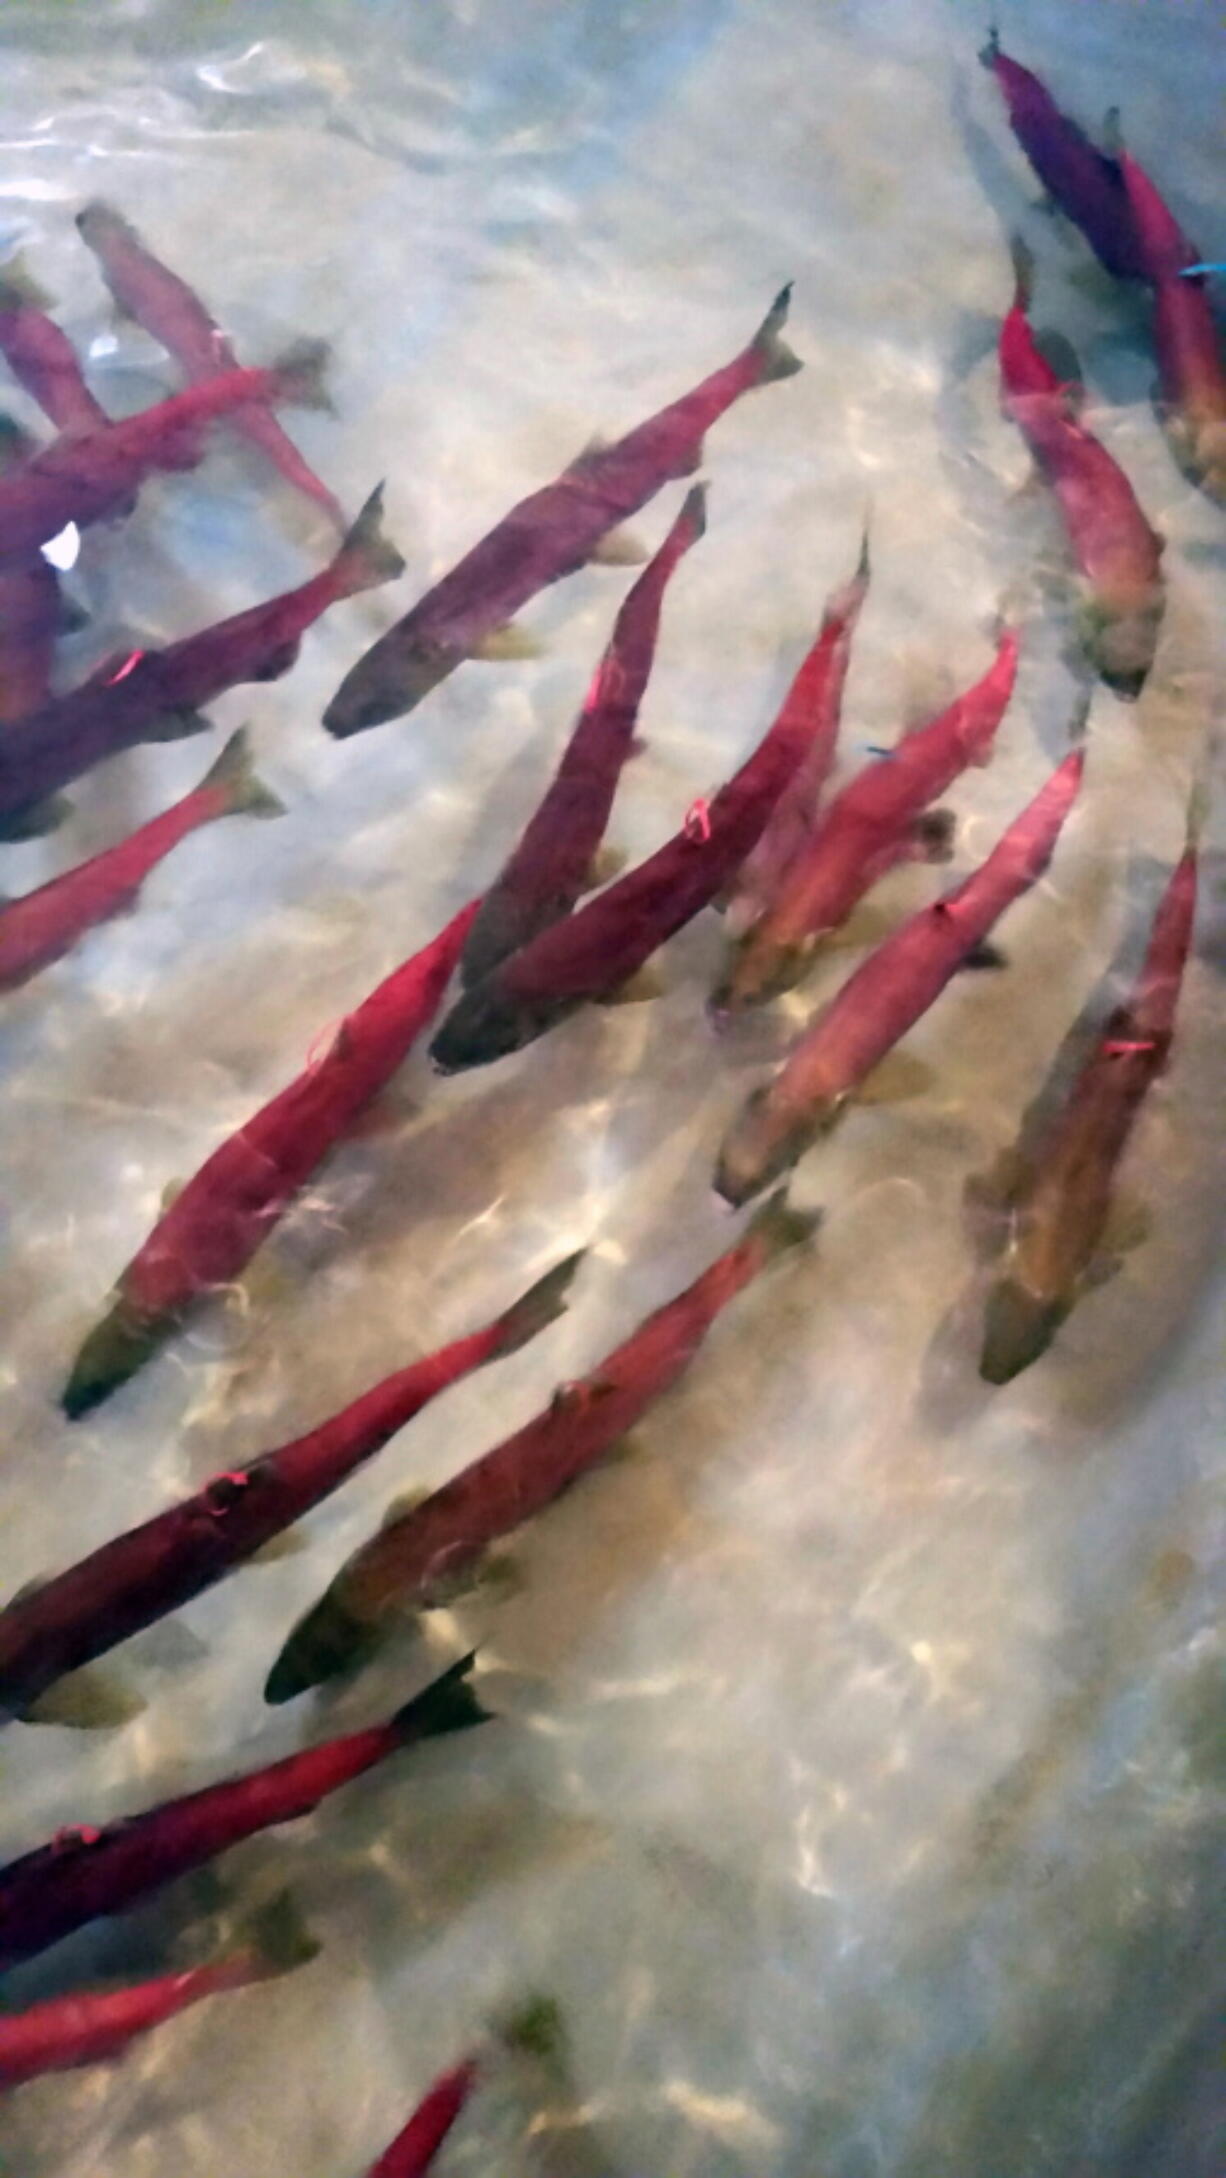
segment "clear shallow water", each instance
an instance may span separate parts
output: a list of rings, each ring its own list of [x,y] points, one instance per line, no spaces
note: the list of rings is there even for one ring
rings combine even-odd
[[[857,1114],[798,1174],[797,1196],[828,1206],[819,1252],[748,1294],[639,1444],[516,1544],[517,1593],[481,1595],[429,1629],[434,1654],[478,1637],[501,1726],[362,1784],[310,1822],[242,1848],[221,1871],[12,1980],[13,1996],[93,1972],[156,1970],[171,1932],[288,1872],[326,1948],[293,1980],[197,2012],[107,2069],[30,2086],[0,2108],[0,2155],[19,2178],[359,2173],[494,2006],[543,1985],[564,2005],[583,2130],[540,2120],[532,2082],[490,2095],[448,2151],[447,2170],[685,2178],[1201,2178],[1222,2165],[1210,2087],[1222,1713],[1215,1618],[1223,1425],[1220,814],[1174,1066],[1137,1131],[1124,1186],[1150,1208],[1151,1236],[1033,1372],[989,1399],[975,1381],[961,1187],[1010,1140],[1066,1029],[1147,905],[1179,843],[1185,784],[1220,696],[1222,517],[1180,483],[1151,416],[1144,323],[1043,220],[975,52],[980,12],[928,4],[568,6],[102,6],[51,0],[0,22],[0,237],[22,250],[116,411],[172,383],[159,349],[113,317],[71,217],[88,195],[111,196],[203,293],[252,360],[305,330],[333,341],[336,416],[295,419],[296,437],[348,505],[384,475],[406,583],[335,611],[286,680],[218,703],[219,731],[250,719],[262,769],[292,810],[276,827],[223,826],[181,847],[128,917],[4,1007],[0,1038],[5,1585],[60,1565],[213,1471],[300,1431],[388,1369],[476,1322],[566,1246],[592,1244],[569,1317],[518,1358],[457,1388],[305,1527],[310,1552],[241,1576],[132,1649],[145,1715],[110,1739],[10,1728],[0,1752],[0,1848],[138,1806],[389,1708],[425,1669],[407,1643],[338,1701],[270,1716],[259,1689],[286,1628],[395,1491],[444,1476],[526,1415],[723,1246],[731,1230],[707,1183],[721,1128],[789,1021],[713,1045],[700,1006],[721,949],[712,917],[670,947],[661,1002],[581,1017],[505,1068],[441,1085],[411,1062],[384,1131],[343,1151],[235,1296],[95,1419],[69,1428],[53,1404],[68,1359],[163,1193],[300,1064],[321,1031],[488,878],[537,797],[611,622],[624,578],[595,568],[532,607],[539,662],[461,671],[409,721],[338,746],[319,730],[320,710],[357,651],[518,496],[600,430],[624,428],[734,351],[788,275],[803,377],[742,403],[710,438],[711,527],[674,584],[643,726],[650,752],[627,772],[610,836],[639,856],[761,733],[872,506],[874,575],[844,710],[848,759],[983,670],[1001,600],[1028,615],[1023,677],[992,768],[959,783],[959,868],[982,851],[1061,749],[1073,695],[1036,567],[1053,543],[996,400],[990,344],[1009,286],[1004,236],[1022,218],[1041,252],[1039,311],[1080,349],[1101,426],[1169,540],[1170,608],[1158,671],[1137,709],[1097,698],[1086,792],[1049,879],[1003,926],[1009,975],[962,980],[910,1041],[936,1077],[924,1100]],[[324,533],[239,452],[220,448],[195,478],[152,489],[124,529],[88,539],[78,586],[93,621],[64,656],[69,679],[127,633],[176,634],[301,578],[323,557]],[[1087,121],[1113,102],[1209,257],[1226,255],[1220,188],[1223,38],[1212,7],[1136,7],[1005,9],[1001,34]],[[89,779],[62,834],[4,854],[14,893],[114,839],[196,780],[215,741],[130,755]],[[931,878],[908,870],[879,895],[894,910],[925,898]],[[662,536],[671,493],[635,525]]]

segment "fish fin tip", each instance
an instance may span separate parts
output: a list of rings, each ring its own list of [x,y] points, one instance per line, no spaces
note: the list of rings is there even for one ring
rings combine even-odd
[[[551,1267],[526,1290],[500,1318],[500,1332],[497,1350],[501,1356],[511,1353],[528,1343],[564,1313],[568,1304],[569,1289],[587,1253],[583,1248],[573,1252]]]
[[[322,1946],[309,1927],[292,1891],[287,1886],[247,1915],[238,1932],[238,1942],[255,1955],[268,1978],[276,1978],[311,1962],[319,1956]]]
[[[513,2053],[532,2057],[538,2060],[556,2061],[565,2044],[565,2031],[560,2007],[552,1997],[538,1993],[528,1998],[513,2011],[503,2014],[492,2022],[492,2031],[498,2042]]]
[[[44,837],[59,828],[72,814],[72,805],[64,796],[56,794],[29,804],[0,818],[0,837],[15,843]]]
[[[1010,254],[1015,280],[1015,303],[1024,310],[1028,308],[1033,291],[1035,264],[1034,253],[1020,233],[1014,232],[1010,237]]]
[[[177,741],[212,730],[212,722],[199,711],[184,709],[161,714],[141,737],[146,743],[157,744]]]
[[[405,572],[406,564],[402,555],[385,533],[383,527],[385,483],[379,482],[345,533],[333,564],[344,585],[344,595],[356,595],[396,579]]]
[[[984,940],[971,948],[963,957],[959,965],[959,971],[982,972],[993,972],[1005,969],[1009,964],[1008,955],[992,941]]]
[[[882,1060],[865,1079],[856,1092],[856,1101],[869,1106],[881,1106],[910,1101],[929,1092],[934,1080],[932,1067],[908,1053],[896,1050]]]
[[[307,337],[296,340],[274,361],[272,368],[277,380],[279,397],[286,403],[331,414],[336,413],[326,382],[327,371],[331,360],[331,351],[327,342]]]
[[[612,567],[643,565],[651,559],[651,553],[644,543],[627,525],[619,524],[604,533],[588,555],[589,564]]]
[[[491,1713],[483,1707],[468,1680],[477,1656],[474,1649],[452,1665],[396,1713],[393,1723],[406,1737],[416,1740],[445,1735],[470,1728],[491,1720]]]
[[[241,726],[229,739],[201,783],[201,787],[217,790],[224,795],[223,815],[247,813],[267,819],[285,814],[285,806],[263,782],[254,769],[248,729]]]
[[[629,859],[625,852],[610,846],[602,845],[595,851],[586,876],[583,889],[585,893],[599,889],[617,877],[626,869]],[[641,753],[641,750],[633,750],[633,754]]]
[[[248,1566],[267,1567],[301,1555],[307,1550],[308,1545],[296,1527],[291,1527],[272,1536],[256,1550],[248,1555],[244,1561]]]
[[[919,858],[933,864],[945,864],[953,859],[957,822],[954,811],[944,806],[922,812],[914,822],[913,834]]]
[[[820,1228],[824,1212],[819,1208],[808,1211],[799,1210],[790,1204],[786,1182],[773,1192],[754,1214],[747,1232],[760,1241],[766,1249],[766,1259],[771,1260],[777,1255],[811,1240]]]
[[[706,479],[699,479],[688,491],[680,509],[679,519],[689,524],[694,532],[694,542],[706,534],[708,520],[708,506],[709,484]]]
[[[472,660],[487,663],[517,662],[536,659],[545,655],[545,647],[539,639],[513,622],[507,622],[479,639],[466,653]]]

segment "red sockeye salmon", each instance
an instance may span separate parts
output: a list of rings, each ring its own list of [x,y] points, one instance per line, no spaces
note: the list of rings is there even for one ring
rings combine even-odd
[[[715,1187],[732,1204],[742,1204],[796,1162],[813,1141],[832,1124],[850,1096],[931,1005],[959,969],[973,962],[997,919],[1045,870],[1082,778],[1083,751],[1074,751],[1009,827],[985,862],[954,890],[901,925],[861,965],[794,1044],[775,1077],[752,1094],[725,1137],[717,1165]]]
[[[97,1405],[131,1376],[175,1329],[192,1303],[203,1294],[235,1280],[320,1163],[389,1081],[441,1003],[475,912],[475,901],[464,908],[429,944],[385,979],[345,1018],[326,1051],[216,1149],[163,1213],[120,1279],[114,1305],[83,1343],[62,1398],[64,1411],[75,1418]]]
[[[995,29],[979,58],[992,70],[1004,98],[1014,134],[1054,204],[1079,228],[1104,267],[1118,278],[1137,278],[1143,273],[1119,161],[1094,145],[1076,124],[1061,112],[1040,79],[1002,51]]]
[[[549,585],[586,565],[608,534],[643,506],[667,481],[695,474],[701,463],[705,433],[741,395],[755,387],[792,375],[802,366],[781,338],[791,287],[784,287],[748,348],[696,388],[612,444],[587,449],[559,478],[522,501],[353,666],[323,716],[329,732],[342,738],[403,715],[511,621],[520,608]]]
[[[1218,328],[1204,274],[1188,275],[1187,269],[1200,261],[1200,254],[1183,233],[1149,176],[1126,152],[1121,162],[1139,245],[1143,276],[1153,289],[1155,337],[1163,418],[1170,445],[1183,472],[1219,504],[1226,505],[1226,371]]]
[[[317,1605],[294,1629],[270,1672],[265,1691],[268,1702],[281,1703],[367,1659],[404,1614],[441,1603],[476,1570],[489,1545],[523,1525],[594,1465],[687,1370],[721,1310],[779,1254],[809,1238],[817,1220],[789,1209],[781,1193],[765,1204],[743,1235],[688,1288],[652,1314],[587,1377],[560,1390],[550,1407],[410,1510],[393,1517],[346,1562]]]

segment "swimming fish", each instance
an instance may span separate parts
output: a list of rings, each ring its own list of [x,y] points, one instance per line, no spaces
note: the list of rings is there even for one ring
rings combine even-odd
[[[477,2083],[478,2065],[471,2058],[441,2075],[428,2090],[406,2124],[368,2173],[368,2178],[424,2178],[440,2148],[468,2102]]]
[[[1200,262],[1200,254],[1183,233],[1149,176],[1126,151],[1120,160],[1139,244],[1143,275],[1153,288],[1155,342],[1158,356],[1161,408],[1169,442],[1182,471],[1219,504],[1226,504],[1226,371],[1218,329],[1204,273],[1193,274],[1190,268]]]
[[[21,282],[0,271],[0,350],[14,376],[61,433],[89,432],[109,425],[110,417],[87,387],[77,354],[67,336]]]
[[[808,713],[787,703],[748,760],[709,803],[696,804],[681,830],[651,856],[564,919],[552,924],[459,997],[429,1047],[432,1062],[444,1074],[488,1063],[533,1041],[587,1001],[608,999],[624,989],[658,947],[721,894],[761,835],[779,796],[812,747]]]
[[[466,659],[477,655],[510,624],[516,612],[543,589],[588,563],[609,533],[639,509],[668,481],[692,475],[701,464],[705,433],[741,395],[755,387],[792,375],[802,366],[781,338],[791,287],[783,288],[747,349],[690,392],[613,443],[587,448],[557,479],[520,502],[388,632],[350,670],[323,716],[329,732],[342,738],[406,714]]]
[[[380,983],[341,1024],[327,1049],[217,1148],[166,1208],[119,1280],[114,1305],[85,1340],[60,1402],[71,1419],[98,1405],[139,1369],[175,1329],[195,1299],[236,1279],[316,1168],[388,1082],[438,1008],[475,912],[475,901],[463,908],[435,938]]]
[[[118,307],[158,341],[176,361],[192,384],[200,384],[239,367],[234,349],[191,288],[151,253],[129,222],[110,205],[95,199],[76,217],[79,233],[98,261],[103,276]],[[341,531],[346,526],[344,513],[333,494],[310,467],[266,405],[257,404],[235,412],[228,421],[270,460],[290,484],[320,506]]]
[[[1016,680],[1018,639],[1008,630],[1000,638],[995,659],[981,679],[932,721],[907,733],[891,752],[865,767],[829,805],[795,858],[770,905],[734,948],[710,1007],[716,1018],[769,999],[792,987],[804,975],[824,937],[845,923],[856,904],[888,869],[907,858],[948,859],[950,828],[947,812],[924,812],[968,764],[986,764]]]
[[[1084,756],[1079,748],[1069,755],[1007,830],[983,864],[944,898],[912,915],[867,958],[797,1039],[775,1076],[751,1095],[725,1136],[714,1180],[718,1193],[737,1206],[795,1164],[820,1133],[828,1129],[857,1088],[928,1009],[959,968],[980,964],[980,951],[999,915],[1044,873],[1081,780]]]
[[[56,635],[63,617],[57,573],[38,550],[17,561],[0,565],[0,730],[42,703],[47,698]],[[29,457],[34,444],[12,419],[0,414],[0,476]]]
[[[498,879],[485,893],[463,953],[460,977],[467,988],[549,925],[569,913],[591,880],[623,765],[636,752],[635,727],[652,666],[664,593],[676,566],[705,529],[705,489],[693,488],[662,546],[628,592],[555,777]]]
[[[648,1317],[584,1379],[561,1388],[547,1409],[418,1504],[393,1516],[341,1567],[318,1604],[293,1629],[269,1675],[264,1694],[270,1703],[282,1703],[369,1658],[403,1615],[440,1604],[475,1571],[490,1545],[541,1511],[606,1454],[689,1367],[720,1311],[779,1254],[809,1238],[818,1220],[788,1208],[782,1191],[764,1205],[747,1229],[694,1283]]]
[[[388,1376],[304,1436],[213,1478],[202,1489],[100,1547],[62,1573],[22,1591],[0,1613],[0,1713],[34,1722],[68,1722],[68,1715],[49,1688],[211,1587],[252,1558],[338,1488],[435,1398],[471,1371],[520,1348],[563,1313],[579,1254],[556,1265],[491,1322]],[[130,1703],[112,1699],[100,1676],[91,1674],[86,1714],[100,1722],[130,1714]]]
[[[0,562],[51,541],[70,522],[82,527],[127,509],[140,485],[154,473],[194,467],[203,456],[206,429],[217,420],[262,401],[292,402],[307,406],[327,406],[322,381],[326,352],[321,345],[302,343],[269,369],[233,370],[137,412],[130,417],[58,438],[0,481]]]
[[[1095,146],[1075,123],[1061,112],[1040,79],[1002,51],[995,28],[979,58],[993,71],[1006,103],[1013,132],[1053,203],[1078,227],[1105,268],[1120,279],[1142,277],[1142,265],[1118,160]]]
[[[241,812],[266,817],[283,814],[283,806],[254,774],[244,730],[235,734],[199,785],[123,841],[18,899],[0,902],[0,993],[18,988],[74,947],[89,930],[133,905],[148,873],[188,835],[206,824]]]
[[[280,1761],[100,1827],[70,1829],[0,1869],[0,1969],[37,1954],[97,1918],[120,1912],[174,1879],[205,1864],[245,1838],[313,1811],[325,1798],[402,1748],[484,1722],[488,1717],[466,1680],[474,1659],[470,1655],[446,1671],[384,1723],[323,1742]]]
[[[201,708],[235,685],[276,679],[294,664],[303,634],[332,604],[395,578],[404,563],[381,529],[382,487],[369,498],[329,565],[297,587],[159,649],[138,649],[108,661],[80,687],[48,702],[0,738],[0,835],[93,765],[140,742],[176,739],[205,728]]]
[[[849,582],[828,600],[817,636],[796,673],[784,701],[783,712],[807,720],[811,738],[808,751],[784,789],[758,841],[732,880],[725,902],[725,924],[731,935],[739,936],[767,910],[816,824],[819,802],[837,747],[843,693],[855,630],[868,590],[870,576],[867,529],[856,570]]]
[[[1086,649],[1098,673],[1119,697],[1132,701],[1139,695],[1153,662],[1165,601],[1161,565],[1163,540],[1149,523],[1122,468],[1077,417],[1081,389],[1063,384],[1035,341],[1027,317],[1032,266],[1028,253],[1020,244],[1015,247],[1016,288],[1013,304],[1002,324],[999,349],[1003,405],[1027,441],[1038,468],[1056,497],[1072,552],[1087,586],[1082,625]]]
[[[1197,896],[1197,819],[1191,819],[1186,847],[1157,909],[1142,967],[1129,999],[1111,1013],[1063,1100],[1028,1153],[1016,1152],[999,1205],[1008,1215],[1008,1237],[1000,1269],[988,1295],[980,1375],[995,1386],[1009,1381],[1044,1353],[1087,1285],[1106,1269],[1099,1256],[1109,1224],[1115,1175],[1144,1100],[1168,1064],[1180,992],[1191,943]]]
[[[207,1998],[282,1976],[317,1957],[319,1948],[301,1923],[288,1893],[283,1893],[252,1917],[233,1945],[219,1957],[204,1964],[117,1989],[76,1991],[38,2003],[21,2014],[0,2014],[0,2092],[36,2077],[115,2059],[137,2038]]]

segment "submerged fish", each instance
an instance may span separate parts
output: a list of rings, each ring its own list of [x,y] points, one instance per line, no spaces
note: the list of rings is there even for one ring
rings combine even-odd
[[[1218,503],[1226,505],[1226,370],[1220,336],[1204,272],[1192,272],[1201,256],[1183,233],[1150,178],[1126,152],[1121,163],[1139,244],[1143,275],[1154,291],[1154,327],[1163,417],[1170,445],[1183,472]]]
[[[63,617],[57,574],[40,551],[35,551],[20,561],[0,565],[0,729],[44,703],[48,694],[55,641]],[[34,444],[15,422],[0,415],[0,476],[30,456]]]
[[[86,386],[78,356],[69,339],[22,284],[0,273],[0,349],[15,377],[61,433],[87,432],[110,425],[110,418]]]
[[[909,918],[867,958],[796,1041],[775,1076],[751,1095],[726,1135],[717,1164],[715,1187],[732,1204],[741,1204],[796,1163],[815,1138],[832,1124],[849,1098],[922,1015],[961,967],[980,964],[981,949],[999,916],[1045,871],[1080,783],[1084,758],[1080,748],[1068,756],[1032,801],[1011,824],[985,862],[948,895]]]
[[[732,882],[726,904],[726,924],[732,936],[741,934],[768,909],[816,824],[820,799],[837,746],[843,694],[855,631],[870,583],[867,530],[854,576],[827,603],[819,632],[790,686],[782,710],[807,720],[811,737],[809,749],[780,796],[762,834]]]
[[[241,812],[266,817],[283,814],[283,806],[259,779],[252,768],[244,730],[235,734],[200,784],[125,840],[17,900],[0,901],[0,992],[16,989],[69,951],[87,932],[133,905],[149,872],[187,836],[204,825]]]
[[[406,2124],[369,2171],[368,2178],[423,2178],[470,2098],[477,2083],[479,2065],[471,2058],[441,2075],[428,2090]]]
[[[316,1168],[389,1081],[439,1006],[476,910],[471,902],[438,935],[376,987],[342,1023],[327,1050],[217,1148],[170,1203],[120,1278],[114,1305],[85,1340],[62,1397],[63,1410],[74,1419],[102,1402],[157,1350],[199,1296],[234,1282]]]
[[[1002,325],[999,348],[1003,404],[1027,441],[1038,468],[1055,495],[1072,551],[1087,588],[1082,625],[1086,649],[1097,671],[1118,696],[1131,701],[1139,695],[1153,662],[1165,601],[1161,565],[1163,540],[1149,523],[1124,472],[1106,449],[1079,421],[1080,388],[1064,385],[1037,345],[1027,319],[1031,271],[1029,253],[1018,245],[1015,251],[1016,283],[1014,302]]]
[[[318,1604],[295,1627],[271,1670],[264,1693],[270,1703],[281,1703],[367,1659],[403,1615],[441,1603],[474,1572],[491,1544],[524,1524],[602,1458],[688,1369],[720,1311],[780,1253],[810,1237],[817,1220],[789,1209],[781,1192],[765,1205],[739,1239],[688,1288],[653,1313],[587,1377],[560,1389],[549,1408],[411,1509],[397,1513],[343,1565]]]
[[[460,971],[465,987],[479,981],[506,957],[570,911],[591,881],[623,765],[636,751],[635,726],[653,662],[664,592],[676,566],[705,529],[705,491],[700,485],[689,494],[663,545],[628,593],[555,777],[498,879],[485,893],[464,951]]]
[[[99,262],[101,272],[119,308],[161,343],[195,385],[239,368],[235,350],[190,287],[153,255],[126,219],[112,207],[95,199],[77,217],[78,231]],[[257,404],[234,413],[229,422],[265,455],[294,487],[318,504],[342,530],[346,517],[332,493],[311,468],[266,405]]]
[[[1079,228],[1104,267],[1120,279],[1141,277],[1142,269],[1128,201],[1118,160],[1096,147],[1073,121],[1061,112],[1040,79],[1003,52],[994,28],[980,58],[993,72],[1007,105],[1012,130],[1053,203]]]
[[[197,1492],[94,1551],[64,1572],[21,1592],[0,1613],[0,1713],[34,1722],[67,1722],[67,1713],[47,1689],[230,1575],[331,1494],[435,1398],[474,1369],[517,1350],[565,1311],[566,1293],[581,1257],[574,1255],[554,1267],[495,1319],[382,1380],[307,1434],[213,1480]],[[109,1721],[132,1712],[100,1684],[90,1688],[85,1712],[92,1720]]]
[[[176,1878],[203,1865],[243,1839],[311,1812],[320,1802],[400,1749],[481,1723],[487,1716],[466,1680],[474,1658],[468,1656],[445,1672],[384,1723],[324,1742],[275,1763],[100,1827],[65,1831],[0,1870],[0,1969],[36,1954],[99,1917],[118,1913]]]
[[[1144,961],[1129,999],[1111,1013],[1061,1104],[1030,1151],[1018,1155],[1001,1206],[1008,1214],[1009,1230],[1003,1261],[988,1297],[980,1373],[991,1384],[1004,1384],[1033,1363],[1048,1347],[1089,1281],[1104,1268],[1099,1254],[1108,1228],[1115,1175],[1147,1092],[1167,1067],[1196,910],[1197,852],[1194,821],[1185,850],[1157,909]]]
[[[303,344],[269,369],[233,370],[135,413],[131,417],[57,439],[0,481],[0,561],[22,554],[56,537],[70,522],[83,527],[126,509],[142,483],[154,473],[195,467],[203,456],[206,429],[215,421],[264,400],[310,406],[327,405],[321,382],[326,351],[317,344]]]
[[[76,1992],[47,2000],[19,2014],[0,2014],[0,2092],[46,2074],[113,2060],[123,2054],[130,2043],[203,2000],[284,1975],[317,1956],[319,1948],[302,1925],[286,1892],[252,1917],[234,1944],[213,1961],[123,1988]]]
[[[270,681],[290,669],[304,633],[332,604],[395,578],[404,563],[381,529],[382,487],[369,499],[328,566],[297,587],[160,649],[135,650],[102,666],[86,683],[20,720],[0,741],[0,835],[93,765],[140,742],[174,739],[205,728],[200,709],[225,691],[243,683]]]
[[[986,764],[1016,680],[1018,637],[1007,630],[1001,637],[994,662],[976,684],[928,724],[909,731],[891,752],[862,770],[830,804],[793,861],[770,905],[733,950],[725,975],[710,1003],[716,1016],[779,996],[802,978],[823,938],[845,922],[857,903],[888,869],[907,858],[948,859],[950,828],[947,812],[928,812],[928,806],[970,764]]]
[[[645,504],[668,481],[693,474],[701,463],[705,433],[741,395],[757,386],[792,375],[802,366],[780,337],[791,293],[785,286],[747,349],[685,396],[611,444],[590,447],[555,481],[523,500],[358,661],[345,678],[323,717],[326,728],[341,738],[404,715],[466,659],[477,655],[534,595],[589,562],[609,533]]]
[[[462,995],[447,1016],[429,1048],[432,1061],[444,1074],[488,1063],[530,1043],[588,1001],[610,999],[628,985],[652,954],[723,891],[759,838],[781,794],[812,746],[808,713],[787,703],[748,760],[699,813],[650,857],[563,920],[553,923]]]

